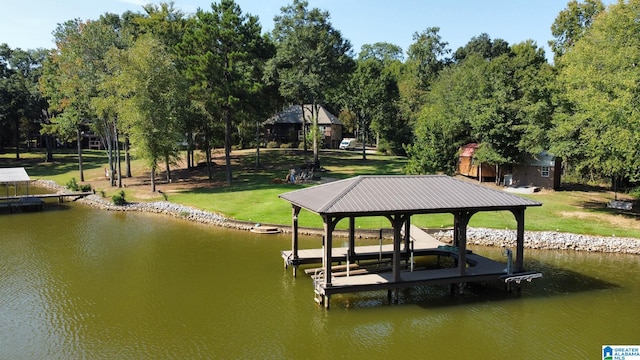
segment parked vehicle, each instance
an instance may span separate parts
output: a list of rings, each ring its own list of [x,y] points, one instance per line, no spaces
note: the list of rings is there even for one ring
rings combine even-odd
[[[356,149],[357,145],[356,139],[350,138],[344,138],[341,142],[339,146],[339,149],[344,150],[351,150]]]

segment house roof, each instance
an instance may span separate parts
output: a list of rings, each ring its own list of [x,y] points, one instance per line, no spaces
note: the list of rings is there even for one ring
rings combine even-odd
[[[461,148],[460,157],[473,157],[475,151],[479,148],[479,144],[475,143],[470,143],[465,145]]]
[[[30,179],[26,171],[22,166],[18,168],[0,168],[0,183],[8,183],[25,182],[29,182]]]
[[[370,216],[395,213],[444,213],[462,210],[476,210],[480,211],[505,210],[533,206],[540,206],[541,203],[498,190],[443,175],[425,175],[423,176],[360,176],[285,193],[278,196],[295,205],[321,215],[347,215]]]
[[[303,124],[302,109],[300,105],[292,105],[268,119],[264,123],[265,125],[282,124]],[[318,113],[318,125],[332,125],[330,124],[343,125],[338,118],[326,110],[324,107],[320,106]],[[307,123],[311,122],[312,105],[307,103],[304,107],[304,113]]]

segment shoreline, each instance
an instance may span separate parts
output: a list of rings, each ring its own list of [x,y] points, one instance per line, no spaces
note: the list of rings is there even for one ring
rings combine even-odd
[[[596,236],[550,231],[525,231],[525,238],[524,247],[530,249],[555,250],[568,250],[590,252],[640,254],[640,239],[630,238]],[[187,206],[172,203],[168,201],[143,202],[139,203],[128,203],[122,206],[118,206],[106,199],[94,194],[77,200],[77,202],[96,208],[109,211],[133,211],[162,214],[190,221],[233,229],[250,231],[256,223],[229,219],[222,215]],[[469,244],[496,247],[516,247],[516,230],[476,228],[469,227],[467,234]],[[453,235],[453,229],[426,229],[429,233],[440,241],[451,243]],[[66,188],[50,180],[33,180],[33,185],[50,189],[60,192],[67,192]],[[378,238],[379,230],[371,230],[367,231],[357,230],[356,234],[358,238]],[[299,233],[303,235],[323,235],[322,229],[306,228],[299,228]],[[285,233],[291,233],[291,226],[276,224],[261,224],[265,226],[275,226],[279,228]],[[334,234],[339,237],[347,237],[347,230],[338,230]]]

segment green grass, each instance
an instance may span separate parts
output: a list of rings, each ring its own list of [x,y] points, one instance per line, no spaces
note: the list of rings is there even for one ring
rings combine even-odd
[[[283,179],[290,168],[299,167],[312,158],[312,154],[298,150],[262,149],[261,154],[261,167],[255,169],[255,151],[234,151],[233,184],[229,186],[225,185],[225,173],[223,164],[218,160],[211,183],[204,181],[196,188],[166,193],[169,201],[219,213],[231,218],[259,223],[291,224],[291,207],[289,203],[279,198],[279,194],[305,187],[313,184],[297,185],[274,183],[273,179]],[[556,231],[607,236],[640,237],[640,218],[638,214],[621,214],[605,206],[614,194],[599,187],[559,191],[546,191],[524,196],[542,203],[542,207],[531,207],[526,210],[526,229],[537,231]],[[367,161],[362,161],[360,152],[324,151],[320,153],[321,165],[328,170],[319,175],[324,178],[341,179],[357,175],[374,174],[401,174],[406,158],[367,154]],[[55,153],[55,161],[49,164],[43,163],[44,154],[37,152],[21,154],[21,160],[15,160],[15,153],[0,154],[0,167],[25,166],[30,176],[35,179],[51,179],[64,186],[74,176],[78,181],[77,156],[73,151]],[[104,179],[103,171],[107,161],[104,151],[86,151],[84,155],[85,178],[88,182],[94,179],[103,180],[94,182],[96,192],[104,191],[108,199],[120,189],[108,187]],[[482,212],[473,216],[469,225],[473,227],[504,228],[514,229],[517,223],[511,212]],[[412,217],[412,223],[422,227],[435,228],[445,228],[453,226],[453,216],[448,214],[420,215]],[[150,193],[147,187],[129,187],[125,189],[127,201],[163,200],[162,195]],[[368,229],[390,228],[389,221],[383,217],[357,218],[356,227]],[[302,211],[299,218],[300,226],[322,228],[322,219],[317,215]],[[135,160],[132,164],[134,175],[141,175],[146,171],[141,161]],[[348,223],[345,219],[338,224],[338,228],[346,228]]]

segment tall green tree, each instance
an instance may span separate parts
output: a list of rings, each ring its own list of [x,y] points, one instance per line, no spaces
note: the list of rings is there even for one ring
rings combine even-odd
[[[170,163],[171,158],[177,156],[178,146],[183,137],[179,119],[179,109],[185,105],[186,84],[175,64],[175,59],[162,43],[148,33],[139,37],[131,48],[124,50],[113,48],[109,53],[109,62],[114,68],[114,76],[100,86],[109,89],[116,89],[121,100],[117,114],[130,136],[139,156],[145,160],[150,170],[151,191],[156,192],[155,175],[160,162]]]
[[[368,141],[368,134],[372,127],[378,135],[382,137],[387,144],[394,144],[395,135],[399,129],[395,128],[399,115],[399,111],[397,107],[399,96],[397,80],[392,68],[392,64],[399,61],[397,56],[400,47],[388,46],[378,47],[376,51],[374,46],[365,45],[360,57],[356,63],[356,69],[351,75],[343,96],[343,104],[355,117],[362,139],[362,152],[363,160],[367,159],[365,148]]]
[[[414,144],[408,147],[410,160],[407,171],[411,173],[438,172],[454,173],[457,148],[468,142],[477,142],[480,146],[475,155],[475,161],[499,165],[516,163],[526,154],[536,154],[548,147],[548,137],[553,109],[551,98],[552,69],[546,62],[543,50],[538,48],[531,40],[512,46],[508,52],[487,60],[487,50],[480,46],[480,51],[468,53],[462,62],[453,65],[442,71],[437,80],[433,82],[426,106],[422,110],[416,127]]]
[[[553,146],[552,151],[565,157],[579,169],[597,176],[613,178],[615,184],[617,179],[640,180],[640,116],[638,112],[638,106],[640,75],[640,40],[640,25],[637,20],[640,9],[640,0],[630,0],[609,6],[607,10],[596,17],[589,30],[585,32],[561,58],[562,65],[558,77],[560,88],[565,94],[569,105],[554,117]]]
[[[331,96],[332,92],[344,85],[348,74],[352,71],[354,64],[351,54],[351,45],[349,41],[343,38],[341,32],[333,27],[330,21],[329,13],[316,8],[308,9],[308,1],[294,0],[292,4],[281,8],[281,14],[274,18],[274,27],[272,35],[277,51],[275,56],[269,62],[268,66],[270,79],[278,83],[280,93],[286,100],[303,105],[307,103],[312,104],[312,121],[314,164],[319,165],[318,138],[315,134],[318,130],[317,122],[319,106],[327,101]]]
[[[0,150],[4,143],[10,140],[4,137],[13,133],[13,143],[15,144],[16,158],[20,158],[20,144],[23,139],[27,141],[27,147],[29,148],[31,138],[38,133],[40,124],[47,120],[42,111],[47,109],[47,105],[38,88],[38,82],[42,72],[42,64],[47,53],[45,49],[32,50],[12,49],[3,43],[0,47],[0,131]],[[51,154],[49,150],[47,160],[52,161]]]
[[[557,60],[574,45],[592,25],[597,15],[602,12],[605,8],[601,0],[585,0],[581,2],[577,0],[570,0],[567,7],[559,13],[551,27],[551,31],[554,39],[548,42],[554,54]]]
[[[194,100],[204,115],[210,122],[221,121],[224,127],[224,141],[227,184],[232,184],[231,158],[232,134],[235,124],[246,114],[255,111],[254,104],[258,101],[262,88],[262,80],[264,63],[271,54],[265,40],[261,35],[261,28],[257,17],[241,13],[241,9],[233,0],[222,0],[219,4],[213,3],[210,11],[198,10],[181,45],[187,56],[187,74],[192,84],[191,91]],[[212,126],[208,126],[207,131],[211,132]]]
[[[82,160],[81,134],[83,127],[91,127],[91,122],[98,117],[91,105],[92,98],[98,96],[98,86],[102,80],[106,65],[104,59],[107,52],[117,41],[118,36],[112,27],[100,21],[90,21],[84,22],[76,18],[59,25],[53,33],[57,47],[50,55],[46,62],[43,76],[40,82],[42,92],[48,99],[53,114],[51,127],[54,132],[63,139],[71,139],[74,132],[77,146],[80,181],[84,181],[84,176]]]

